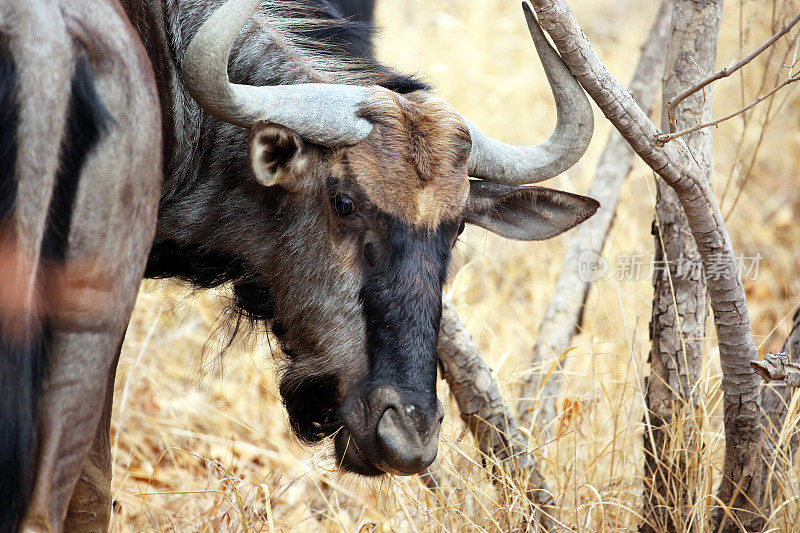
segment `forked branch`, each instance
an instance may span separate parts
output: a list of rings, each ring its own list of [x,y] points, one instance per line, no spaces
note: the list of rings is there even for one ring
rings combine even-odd
[[[662,144],[702,129],[713,126],[737,116],[748,111],[763,101],[771,97],[776,93],[788,85],[799,80],[800,80],[800,72],[789,76],[768,92],[754,100],[742,108],[721,118],[711,121],[699,124],[683,130],[667,134],[662,134],[658,136],[658,142]],[[674,126],[671,118],[669,123]]]

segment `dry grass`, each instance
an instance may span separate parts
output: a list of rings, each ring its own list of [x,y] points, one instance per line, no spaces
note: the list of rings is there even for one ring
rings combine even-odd
[[[112,438],[115,449],[113,531],[341,531],[504,530],[520,511],[503,505],[443,383],[438,391],[447,411],[440,447],[444,494],[439,500],[414,478],[388,477],[371,483],[338,475],[326,448],[305,449],[292,438],[276,389],[273,364],[266,337],[233,347],[222,364],[200,364],[203,347],[225,342],[224,333],[214,328],[224,304],[216,293],[193,294],[172,283],[144,283],[120,361]],[[562,414],[551,429],[556,438],[537,450],[562,510],[559,520],[573,531],[609,531],[634,529],[640,520],[642,482],[643,382],[647,374],[648,330],[652,288],[646,276],[638,281],[599,280],[589,297],[584,326],[570,351]],[[380,53],[388,62],[423,75],[438,87],[438,92],[489,132],[508,141],[529,142],[543,138],[554,122],[554,110],[516,1],[382,0],[378,15],[385,28]],[[798,166],[800,159],[800,107],[793,87],[776,99],[765,131],[766,104],[756,109],[747,120],[730,120],[715,130],[715,185],[721,194],[730,180],[722,211],[736,207],[728,220],[738,252],[763,255],[758,280],[746,284],[760,352],[778,349],[787,330],[786,318],[800,301],[800,246]],[[521,375],[536,371],[529,362],[535,334],[562,262],[563,238],[540,244],[511,243],[471,228],[457,249],[459,267],[448,290],[510,398]],[[622,81],[630,79],[640,44],[654,15],[657,2],[573,0],[569,3],[608,66]],[[616,224],[604,254],[610,260],[621,254],[649,254],[653,247],[650,226],[654,203],[654,176],[639,164],[625,186]],[[713,332],[708,340],[699,418],[706,445],[692,466],[702,494],[713,494],[722,462],[720,371]],[[720,67],[728,64],[771,34],[771,2],[727,2],[718,56]],[[757,94],[763,79],[770,88],[790,45],[788,39],[769,57],[746,67],[744,77],[724,80],[715,91],[715,117],[734,110]],[[795,464],[783,468],[771,526],[782,531],[800,531],[800,478]],[[585,192],[610,128],[598,114],[596,137],[586,157],[552,186]],[[800,9],[797,1],[774,0],[776,11]],[[706,497],[693,512],[701,521],[712,501]],[[518,481],[506,474],[504,481],[512,485]]]

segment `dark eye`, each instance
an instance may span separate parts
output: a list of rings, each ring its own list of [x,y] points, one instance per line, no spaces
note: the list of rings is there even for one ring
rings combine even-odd
[[[345,216],[350,214],[354,211],[355,207],[353,200],[345,194],[341,193],[335,193],[332,198],[332,204],[337,214],[341,216]]]

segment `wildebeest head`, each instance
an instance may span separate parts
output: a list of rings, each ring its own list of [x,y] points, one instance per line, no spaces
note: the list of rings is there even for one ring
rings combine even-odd
[[[591,111],[580,87],[547,42],[528,8],[529,25],[555,94],[560,118],[555,131],[545,143],[530,147],[511,147],[488,137],[441,100],[422,90],[404,95],[376,87],[316,84],[257,87],[230,84],[227,75],[227,58],[236,36],[258,5],[260,0],[230,0],[204,23],[186,51],[183,70],[186,87],[204,109],[221,120],[250,129],[250,159],[255,179],[266,187],[274,187],[281,200],[275,210],[270,251],[257,266],[269,290],[274,316],[273,329],[289,359],[279,386],[296,435],[311,443],[336,432],[335,447],[342,468],[365,475],[418,473],[434,460],[443,410],[435,395],[437,342],[443,288],[453,245],[465,223],[477,224],[506,237],[531,241],[553,237],[590,217],[599,206],[593,199],[549,189],[518,186],[553,177],[576,162],[584,152],[593,130]]]

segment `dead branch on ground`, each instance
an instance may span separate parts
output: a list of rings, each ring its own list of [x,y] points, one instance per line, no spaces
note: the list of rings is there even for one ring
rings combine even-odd
[[[524,486],[522,490],[531,502],[531,509],[552,506],[553,499],[537,464],[520,431],[515,417],[503,401],[499,386],[491,370],[481,356],[474,342],[456,313],[447,295],[443,293],[443,306],[439,337],[438,352],[443,374],[458,405],[462,419],[474,437],[480,451],[489,458],[496,458],[501,466],[507,465],[510,471],[523,474],[516,479],[522,479]],[[553,521],[544,511],[538,519],[539,526],[549,530],[553,527]],[[502,485],[500,477],[496,475],[492,477],[496,485]],[[510,488],[500,486],[501,490],[508,493]]]

